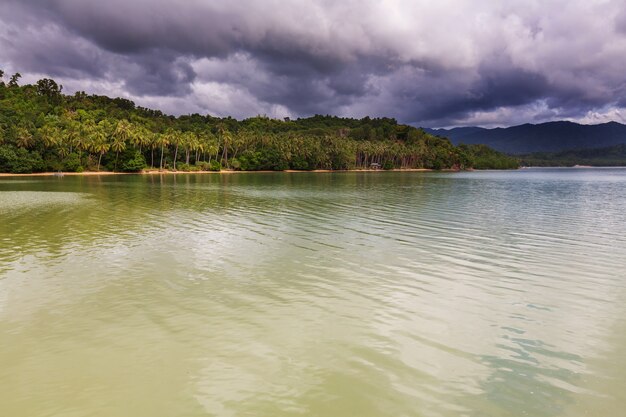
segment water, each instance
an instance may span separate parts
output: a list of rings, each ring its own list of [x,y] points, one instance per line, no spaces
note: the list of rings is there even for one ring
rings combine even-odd
[[[211,175],[0,178],[0,416],[123,416],[362,416],[623,416],[626,402],[626,169],[532,169],[512,172],[434,173],[296,173]]]

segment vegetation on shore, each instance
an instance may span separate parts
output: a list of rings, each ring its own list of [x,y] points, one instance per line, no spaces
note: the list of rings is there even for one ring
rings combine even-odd
[[[626,144],[600,148],[573,150],[558,152],[551,152],[533,153],[520,156],[522,165],[527,166],[559,167],[566,166],[584,165],[591,166],[626,166]]]
[[[463,145],[456,147],[447,139],[436,137],[411,126],[399,124],[392,118],[356,119],[317,115],[309,118],[279,120],[258,116],[239,121],[230,117],[220,118],[196,114],[174,117],[158,111],[137,106],[129,99],[92,95],[80,91],[73,95],[62,95],[62,86],[50,79],[41,79],[34,85],[18,85],[20,74],[14,74],[6,84],[0,70],[0,172],[23,173],[49,171],[115,171],[136,172],[148,167],[183,171],[232,169],[237,170],[262,170],[367,169],[373,165],[385,169],[463,169],[518,168],[519,161],[482,145]]]

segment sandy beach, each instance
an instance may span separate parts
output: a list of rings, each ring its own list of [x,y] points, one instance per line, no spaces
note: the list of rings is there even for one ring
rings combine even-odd
[[[381,170],[362,169],[356,170],[295,170],[273,171],[269,170],[261,171],[238,171],[232,170],[210,171],[195,171],[147,170],[135,173],[117,172],[103,171],[97,172],[93,171],[77,172],[52,172],[30,173],[21,174],[15,173],[0,173],[0,177],[22,177],[45,176],[97,176],[120,175],[155,175],[188,174],[240,174],[263,173],[275,173],[279,172],[288,173],[329,173],[352,172],[370,172],[374,173],[391,172],[429,172],[434,171],[431,169],[403,169]],[[441,170],[444,171],[456,171],[454,170]]]

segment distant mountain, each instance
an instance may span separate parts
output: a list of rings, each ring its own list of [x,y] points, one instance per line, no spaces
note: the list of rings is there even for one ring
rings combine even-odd
[[[421,128],[425,131],[434,135],[437,135],[449,138],[454,143],[461,143],[470,144],[470,142],[464,141],[464,137],[475,135],[479,138],[481,133],[490,131],[489,129],[478,127],[457,127],[450,129],[441,129]]]
[[[577,149],[588,149],[614,146],[626,143],[626,125],[615,122],[593,125],[583,125],[571,122],[559,121],[539,124],[527,124],[505,128],[488,129],[477,127],[462,127],[450,129],[423,129],[429,133],[448,138],[455,144],[463,143],[468,144],[485,144],[499,151],[514,154],[526,154],[536,152],[556,152]]]

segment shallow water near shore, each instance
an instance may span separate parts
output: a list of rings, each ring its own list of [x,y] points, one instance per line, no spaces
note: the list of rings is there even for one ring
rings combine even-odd
[[[45,416],[446,416],[623,416],[626,403],[626,169],[543,169],[449,173],[386,172],[368,173],[263,173],[243,175],[148,175],[0,178],[0,416]]]

